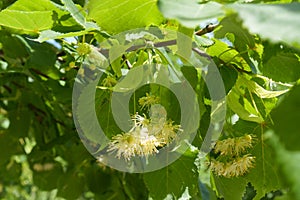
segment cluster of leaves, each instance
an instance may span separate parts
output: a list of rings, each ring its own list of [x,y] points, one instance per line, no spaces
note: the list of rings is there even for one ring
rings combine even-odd
[[[300,4],[287,1],[275,1],[282,4],[230,4],[222,5],[217,2],[174,0],[138,0],[134,1],[106,0],[101,1],[91,0],[87,4],[83,1],[60,0],[23,0],[11,1],[7,0],[0,3],[0,104],[0,199],[55,199],[59,197],[69,199],[201,199],[289,199],[300,199],[299,163],[300,155],[298,122],[300,117],[299,111],[300,87],[300,43],[298,35],[300,26],[298,18]],[[170,48],[170,52],[139,50],[127,53],[113,63],[106,73],[114,79],[120,79],[129,76],[132,67],[143,63],[153,57],[164,64],[179,63],[174,68],[186,78],[197,94],[201,112],[200,127],[190,149],[174,163],[162,169],[144,174],[122,173],[102,165],[86,150],[78,136],[73,120],[72,105],[72,92],[77,72],[82,73],[82,81],[93,76],[94,66],[82,67],[82,63],[89,49],[81,48],[85,42],[96,46],[104,40],[117,33],[135,28],[148,26],[165,27],[187,34],[201,50],[210,56],[217,65],[225,86],[228,109],[221,138],[235,138],[248,134],[256,137],[256,142],[249,151],[255,158],[254,167],[242,176],[227,178],[211,172],[208,163],[217,156],[212,153],[203,157],[200,148],[211,120],[211,105],[214,100],[210,96],[199,71],[174,54],[182,49]],[[110,109],[111,93],[109,89],[116,83],[111,80],[97,91],[96,100],[97,116],[109,138],[121,132],[114,122]],[[178,124],[180,117],[180,109],[175,96],[167,89],[154,84],[140,89],[131,100],[131,110],[134,115],[139,98],[150,92],[160,94],[161,103],[168,112],[168,116]],[[209,36],[194,36],[194,29],[211,22],[216,22],[220,24]],[[84,101],[91,97],[82,97]]]

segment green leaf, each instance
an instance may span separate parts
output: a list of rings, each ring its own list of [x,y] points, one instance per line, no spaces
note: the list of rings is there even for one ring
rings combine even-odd
[[[210,56],[217,57],[221,60],[226,64],[232,63],[232,64],[236,65],[240,68],[247,71],[251,71],[251,69],[250,67],[242,57],[241,59],[241,54],[235,49],[231,47],[230,47],[225,43],[220,40],[214,39],[214,41],[215,43],[211,46],[207,48],[207,52]]]
[[[255,44],[254,37],[244,28],[243,27],[241,21],[238,20],[236,15],[231,15],[221,20],[220,24],[221,28],[216,30],[215,33],[215,37],[218,38],[225,38],[230,33],[234,34],[233,42],[235,46],[238,51],[243,51],[247,49],[248,47],[253,48]]]
[[[95,20],[100,27],[110,33],[116,33],[131,29],[143,27],[151,25],[158,25],[164,20],[157,8],[156,4],[156,0],[137,0],[133,1],[129,0],[113,0],[115,1],[107,0],[102,0],[100,4],[98,0],[90,0],[88,4],[88,18]]]
[[[196,167],[194,164],[194,157],[181,156],[180,158],[170,165],[160,170],[144,174],[144,180],[146,185],[149,190],[150,194],[149,194],[152,198],[157,199],[163,199],[169,194],[171,194],[178,198],[179,198],[184,191],[187,186],[190,196],[199,198],[198,184],[197,180]],[[159,183],[159,188],[158,186]]]
[[[199,46],[204,47],[205,47],[205,48],[210,46],[214,44],[215,42],[212,40],[202,36],[199,36],[195,35],[194,38],[195,36],[195,40]]]
[[[84,16],[83,15],[76,6],[73,2],[72,0],[61,0],[64,4],[66,8],[70,13],[75,20],[84,28],[88,30],[100,30],[96,23],[91,22],[87,22]]]
[[[60,164],[61,163],[56,162],[53,157],[49,151],[46,151],[38,150],[38,148],[34,148],[30,154],[28,156],[28,160],[33,173],[33,183],[43,190],[51,190],[58,187],[57,186],[58,182],[58,178],[62,176],[63,174],[63,170]]]
[[[35,71],[31,72],[34,73],[38,75],[40,75],[44,78],[46,76],[51,78],[57,80],[60,78],[60,74],[59,70],[55,67],[56,57],[56,53],[54,48],[53,50],[52,45],[51,45],[47,43],[33,43],[32,41],[31,45],[34,51],[31,54],[26,65],[29,69],[33,69]]]
[[[291,90],[281,102],[280,105],[271,112],[271,115],[274,122],[274,129],[280,140],[285,146],[287,150],[295,151],[299,151],[300,149],[299,142],[300,138],[299,131],[299,127],[296,125],[299,123],[300,115],[300,86],[298,85]]]
[[[51,28],[53,24],[52,17],[53,12],[51,11],[25,11],[9,10],[5,10],[1,12],[0,13],[0,25],[15,29],[22,32],[29,33],[37,33],[42,30],[50,29]]]
[[[227,178],[216,176],[214,176],[214,182],[217,189],[217,193],[226,199],[235,200],[241,200],[244,193],[247,182],[245,179],[241,178]]]
[[[2,49],[4,53],[4,58],[6,59],[10,58],[13,59],[23,59],[29,56],[29,51],[28,46],[29,46],[26,40],[22,37],[18,35],[12,35],[5,32],[0,32],[0,42],[2,46]]]
[[[12,182],[18,182],[20,181],[20,177],[22,173],[22,167],[20,163],[18,163],[13,159],[11,159],[9,163],[5,166],[6,170],[0,171],[0,175],[1,179],[4,183],[6,182],[8,184]]]
[[[273,91],[267,90],[260,86],[259,84],[252,80],[249,80],[240,76],[240,80],[238,81],[242,81],[248,89],[250,92],[255,93],[258,97],[263,98],[274,98],[279,96],[289,91],[289,89],[287,89],[279,91]]]
[[[14,3],[14,4],[7,8],[11,10],[28,11],[45,11],[56,10],[57,8],[54,3],[49,0],[19,0]]]
[[[230,91],[235,84],[238,77],[238,74],[234,69],[224,66],[219,69],[219,70],[223,80],[225,89],[226,90],[226,94]]]
[[[76,116],[78,119],[78,127],[80,127],[80,134],[95,144],[99,144],[103,145],[98,149],[105,147],[108,142],[108,139],[103,136],[100,131],[104,131],[99,127],[99,123],[96,116],[95,109],[94,104],[95,106],[94,92],[96,89],[97,82],[95,81],[92,83],[88,84],[85,88],[81,89],[81,93],[76,106],[75,108]],[[90,149],[88,150],[92,151],[94,150]]]
[[[194,28],[207,20],[214,18],[221,17],[224,13],[222,9],[222,5],[214,2],[208,2],[204,4],[200,4],[196,2],[198,1],[192,0],[188,1],[182,0],[176,0],[178,1],[170,0],[159,0],[158,5],[158,6],[160,10],[166,18],[175,19],[176,19],[183,25],[190,28]]]
[[[1,154],[0,165],[2,165],[9,162],[9,161],[11,157],[12,156],[16,154],[21,154],[23,149],[22,148],[19,142],[17,137],[13,137],[13,135],[8,133],[3,133],[5,134],[0,133],[0,150]]]
[[[38,31],[50,29],[53,25],[55,18],[54,16],[58,14],[60,16],[65,13],[59,9],[49,0],[18,0],[12,5],[4,10],[0,11],[0,25],[8,27],[16,30],[22,33],[34,34],[40,32]]]
[[[77,199],[83,192],[85,188],[83,187],[82,187],[84,179],[83,178],[79,173],[74,170],[68,172],[62,176],[60,178],[58,181],[58,195],[67,199]]]
[[[281,173],[279,173],[280,177],[282,177],[285,182],[285,184],[289,187],[286,199],[300,199],[300,190],[299,192],[300,184],[300,174],[298,173],[300,166],[300,151],[287,151],[282,144],[280,139],[275,135],[273,131],[270,131],[265,134],[266,142],[267,142],[273,147],[275,154],[275,159],[278,163],[280,167]]]
[[[143,82],[143,77],[146,77],[146,69],[143,67],[134,67],[136,68],[132,68],[127,74],[114,88],[114,92],[125,92],[132,91],[139,87]]]
[[[45,30],[40,33],[39,36],[36,41],[41,42],[42,42],[53,39],[60,39],[70,37],[75,37],[84,35],[89,33],[89,31],[87,30],[71,32],[66,33],[62,33],[51,30]]]
[[[264,141],[262,135],[265,130],[264,130],[263,126],[258,126],[254,128],[252,134],[255,134],[257,137],[257,141],[254,148],[251,152],[254,157],[255,155],[255,167],[248,172],[250,173],[245,176],[246,180],[251,183],[256,191],[256,195],[254,200],[258,200],[265,196],[265,194],[282,188],[282,184],[281,180],[278,175],[279,173],[279,167],[274,159],[275,155],[274,153],[274,149]]]
[[[244,120],[253,122],[262,123],[264,120],[249,101],[241,96],[241,92],[238,88],[238,86],[234,86],[236,87],[232,89],[227,96],[227,103],[231,110],[235,112],[240,118]],[[243,99],[243,103],[242,105],[240,101],[241,97]]]
[[[290,44],[296,43],[300,44],[299,34],[300,28],[300,20],[297,19],[299,18],[300,4],[298,3],[294,3],[290,4],[275,4],[271,5],[255,4],[245,4],[243,5],[239,4],[235,4],[228,6],[234,9],[244,21],[244,25],[253,33],[259,34],[262,38],[270,39],[275,42],[286,42]]]
[[[262,70],[264,74],[270,78],[274,79],[276,81],[286,82],[290,82],[297,81],[300,77],[300,64],[299,59],[294,55],[296,54],[292,53],[279,52],[264,62],[264,64]]]

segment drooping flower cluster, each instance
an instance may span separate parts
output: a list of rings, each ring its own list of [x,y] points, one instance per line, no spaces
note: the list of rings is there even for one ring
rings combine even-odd
[[[215,153],[220,154],[216,159],[212,159],[210,166],[212,171],[219,176],[223,176],[228,178],[241,176],[247,173],[249,169],[254,167],[255,157],[250,154],[245,154],[249,148],[253,148],[253,144],[255,140],[254,136],[248,135],[241,136],[243,137],[230,138],[218,141],[216,143],[214,150]]]
[[[253,146],[253,137],[250,135],[245,135],[241,137],[231,138],[230,138],[223,140],[217,141],[215,147],[214,151],[217,153],[219,153],[219,151],[221,155],[239,155],[244,152],[245,152],[246,149],[254,147]]]
[[[128,132],[114,136],[109,144],[108,151],[112,152],[116,152],[116,157],[119,158],[123,157],[125,160],[129,161],[132,157],[137,156],[142,156],[147,157],[153,154],[158,153],[158,148],[162,147],[170,143],[176,137],[178,132],[182,132],[179,125],[173,125],[173,122],[169,120],[165,121],[153,119],[147,119],[146,115],[142,116],[137,113],[131,118],[134,123],[134,125],[132,129]]]
[[[226,162],[225,163],[220,161],[214,160],[211,163],[211,168],[218,176],[222,176],[230,178],[231,177],[236,177],[241,176],[248,172],[248,170],[254,166],[255,159],[256,158],[248,154],[245,155],[237,158],[230,161]]]

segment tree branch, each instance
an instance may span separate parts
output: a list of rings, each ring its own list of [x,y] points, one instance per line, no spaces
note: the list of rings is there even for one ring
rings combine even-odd
[[[217,26],[218,28],[218,24],[212,25],[214,24],[210,24],[206,26],[206,27],[195,32],[195,35],[200,36],[204,35],[213,31],[214,31]],[[152,45],[157,48],[162,47],[170,46],[175,45],[177,44],[177,40],[168,40],[170,41],[166,41],[155,43]],[[128,52],[129,52],[137,50],[141,48],[145,47],[145,44],[141,45],[135,45],[130,47],[125,51]],[[108,49],[101,49],[99,50],[104,56],[108,55],[109,51]],[[192,49],[200,55],[204,55],[202,51],[200,49],[201,53],[199,53],[199,49],[195,49],[195,51],[194,48]],[[206,56],[207,58],[207,54],[205,54]]]
[[[215,30],[219,25],[217,24],[213,25],[215,24],[208,24],[206,27],[195,32],[195,35],[201,36],[205,34],[209,33]]]

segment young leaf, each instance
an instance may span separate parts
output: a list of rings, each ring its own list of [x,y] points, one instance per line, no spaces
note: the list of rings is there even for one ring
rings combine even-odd
[[[36,41],[41,42],[42,42],[53,39],[60,39],[64,38],[71,37],[81,36],[89,33],[90,32],[86,30],[73,32],[63,33],[58,32],[50,30],[45,30],[40,33],[38,39],[37,37]]]
[[[61,0],[64,4],[66,8],[70,13],[75,20],[84,28],[88,30],[100,30],[96,23],[91,22],[87,22],[85,18],[73,2],[72,0]]]
[[[233,88],[229,93],[227,96],[227,101],[228,105],[232,111],[239,115],[240,118],[244,120],[249,121],[260,123],[261,123],[264,121],[262,117],[261,118],[260,113],[258,113],[252,105],[247,99],[244,98],[243,97],[244,104],[243,106],[240,102],[240,98],[242,98],[242,97],[239,91],[235,88]]]
[[[241,76],[240,76],[238,81],[239,81],[243,82],[250,92],[251,92],[255,93],[258,97],[263,98],[274,98],[279,96],[289,91],[289,89],[278,91],[270,91],[265,89],[258,84],[254,81],[253,80],[249,80]]]

